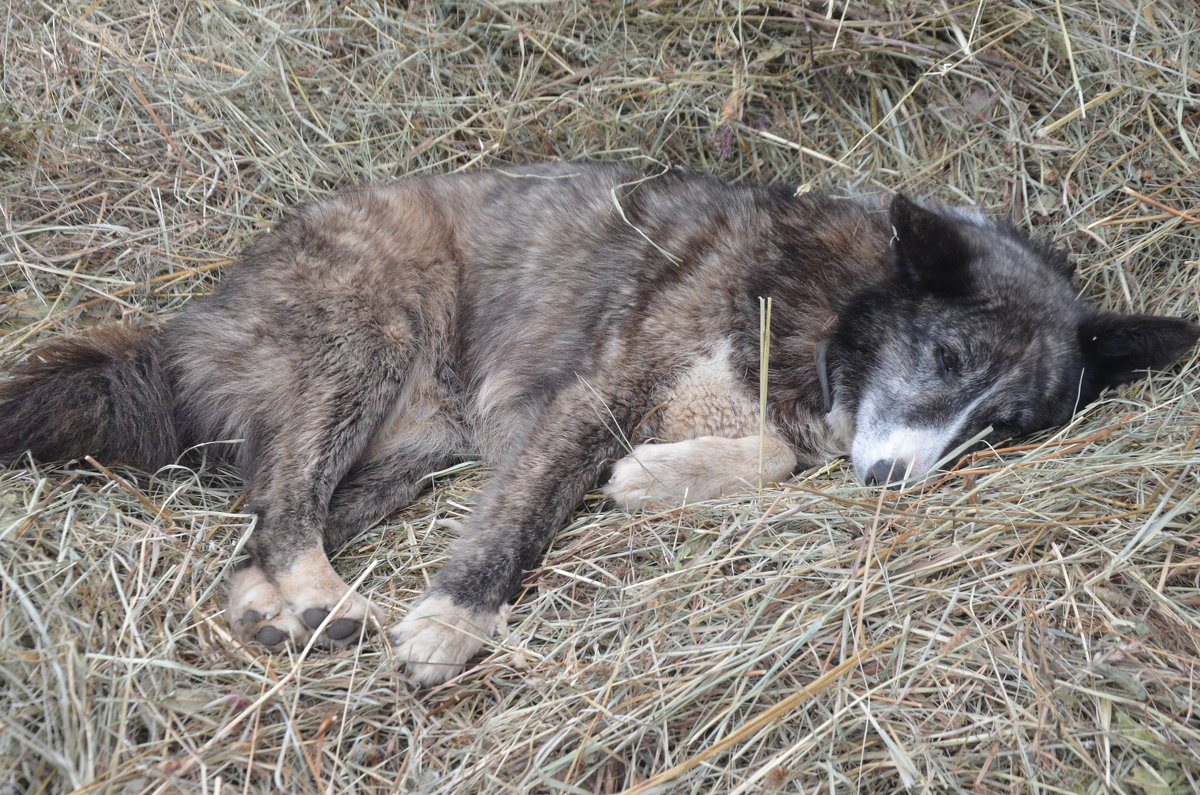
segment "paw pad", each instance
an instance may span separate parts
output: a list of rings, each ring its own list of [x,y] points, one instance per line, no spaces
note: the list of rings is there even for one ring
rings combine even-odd
[[[325,629],[325,635],[334,641],[343,641],[359,633],[363,623],[358,620],[344,617],[332,621]],[[330,612],[323,608],[309,608],[303,612],[302,619],[308,628],[315,631],[328,616]]]
[[[255,640],[259,643],[265,646],[272,647],[283,644],[289,638],[286,634],[274,626],[268,625],[260,628],[255,635]]]

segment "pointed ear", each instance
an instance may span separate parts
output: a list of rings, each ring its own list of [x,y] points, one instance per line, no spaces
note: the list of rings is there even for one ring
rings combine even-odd
[[[1200,338],[1200,326],[1181,318],[1099,312],[1086,319],[1080,326],[1078,335],[1087,370],[1091,371],[1092,379],[1101,386],[1112,386],[1144,377],[1145,371],[1164,368],[1186,353]]]
[[[1047,242],[1039,241],[1031,241],[1032,248],[1040,255],[1051,270],[1060,275],[1069,282],[1073,280],[1076,270],[1075,265],[1064,251]]]
[[[932,292],[943,293],[956,293],[964,291],[968,285],[967,265],[970,254],[968,245],[952,221],[912,201],[902,194],[897,194],[891,203],[890,216],[894,236],[893,241],[897,269],[902,278]]]

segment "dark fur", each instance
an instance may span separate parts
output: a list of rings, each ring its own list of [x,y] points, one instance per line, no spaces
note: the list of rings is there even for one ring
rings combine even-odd
[[[669,440],[747,434],[743,423],[655,411],[699,356],[726,343],[737,383],[728,410],[757,394],[759,297],[773,297],[770,423],[802,467],[829,458],[831,443],[813,356],[815,344],[828,335],[836,414],[853,423],[867,373],[897,355],[924,369],[935,337],[960,346],[976,370],[962,375],[984,383],[1022,351],[1049,339],[1042,363],[1022,375],[1025,397],[1007,400],[998,434],[1018,434],[1062,422],[1103,388],[1172,362],[1197,340],[1197,327],[1184,320],[1103,314],[1075,300],[1061,262],[1010,229],[979,226],[898,198],[890,210],[770,187],[730,185],[708,177],[672,171],[649,178],[627,165],[562,163],[396,183],[342,194],[300,209],[244,257],[214,297],[193,304],[159,330],[112,329],[43,348],[15,367],[0,390],[0,459],[11,461],[27,450],[43,460],[93,455],[150,469],[168,462],[190,445],[214,441],[247,474],[249,507],[259,518],[249,546],[253,576],[241,590],[266,589],[280,598],[248,600],[231,619],[244,638],[279,643],[301,617],[311,631],[336,607],[336,583],[319,598],[289,583],[323,564],[310,551],[331,548],[416,496],[425,475],[465,456],[486,455],[498,467],[432,591],[474,616],[496,613],[610,460],[624,455],[628,435]],[[917,419],[965,406],[973,393],[953,390],[944,378],[909,409]],[[996,257],[1018,258],[1045,300],[1010,294],[1011,274],[994,275]],[[892,461],[856,465],[865,480],[891,480]],[[278,604],[295,614],[289,630],[268,615]],[[885,343],[899,334],[915,352],[888,354]]]
[[[172,462],[181,450],[173,414],[173,389],[158,352],[154,328],[113,327],[95,331],[86,338],[58,340],[38,350],[10,370],[10,380],[0,386],[0,463],[10,463],[27,450],[46,460],[63,460],[88,454],[104,460],[126,461],[150,470]]]

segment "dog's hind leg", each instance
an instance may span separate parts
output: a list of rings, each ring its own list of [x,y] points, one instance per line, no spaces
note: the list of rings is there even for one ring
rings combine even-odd
[[[426,476],[448,466],[454,459],[448,453],[453,447],[432,447],[420,444],[395,444],[385,453],[355,465],[338,486],[331,498],[324,535],[324,546],[327,553],[332,554],[349,540],[389,514],[406,506],[427,486]]]
[[[247,504],[258,520],[246,547],[252,563],[235,573],[230,590],[229,621],[241,638],[268,646],[304,642],[324,623],[321,643],[345,644],[358,636],[373,608],[361,595],[352,592],[331,566],[325,551],[326,526],[334,490],[367,447],[400,389],[396,379],[387,375],[391,368],[374,366],[361,350],[352,362],[339,364],[327,359],[295,393],[295,405],[276,406],[271,415],[274,425],[256,429],[257,442]]]
[[[390,631],[394,647],[414,683],[425,685],[438,683],[457,675],[486,638],[503,626],[502,609],[577,504],[597,480],[606,461],[619,452],[634,413],[645,407],[630,405],[636,390],[611,391],[624,400],[604,400],[605,391],[579,384],[566,389],[543,411],[518,452],[502,463],[484,491],[450,557],[427,592],[412,605],[406,618]]]
[[[458,418],[456,385],[444,362],[439,376],[438,363],[420,359],[407,368],[404,384],[387,417],[372,434],[370,443],[359,458],[339,482],[330,499],[323,541],[326,552],[332,554],[348,540],[392,512],[406,506],[428,485],[427,476],[451,464],[467,445],[464,425]]]

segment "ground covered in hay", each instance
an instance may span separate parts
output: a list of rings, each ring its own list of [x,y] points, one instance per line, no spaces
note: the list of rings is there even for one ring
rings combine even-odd
[[[744,499],[628,515],[591,499],[528,579],[509,630],[459,680],[425,693],[410,690],[378,644],[336,654],[268,656],[235,645],[223,622],[223,589],[243,527],[236,474],[199,461],[141,474],[94,461],[21,463],[0,474],[0,792],[600,792],[997,791],[1165,793],[1200,789],[1200,407],[1196,357],[1106,397],[1064,430],[971,462],[932,492],[899,495],[862,489],[840,463]],[[893,189],[978,205],[1056,241],[1078,262],[1080,291],[1112,309],[1200,316],[1199,15],[1192,0],[560,3],[340,2],[274,3],[66,0],[7,4],[0,89],[0,357],[10,362],[33,343],[109,321],[150,322],[211,291],[233,254],[294,202],[363,180],[560,156],[641,158],[799,186]],[[395,616],[432,575],[486,472],[475,464],[438,477],[434,492],[344,549],[335,565]]]

